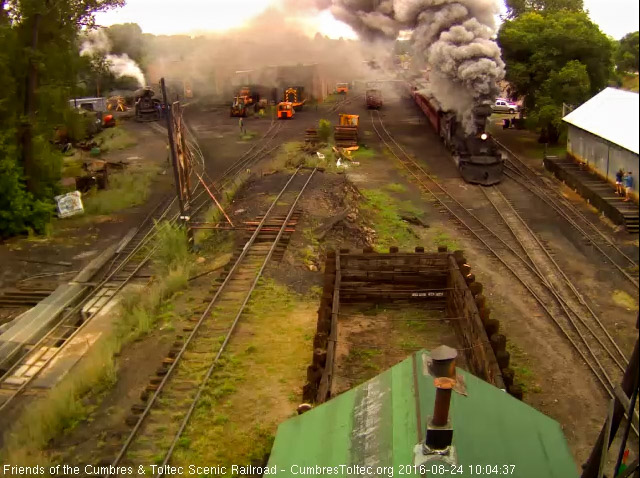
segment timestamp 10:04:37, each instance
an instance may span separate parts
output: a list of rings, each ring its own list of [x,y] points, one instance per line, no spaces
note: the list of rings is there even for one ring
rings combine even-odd
[[[431,463],[433,464],[407,465],[400,468],[400,475],[405,474],[427,474],[437,476],[437,475],[460,476],[506,476],[513,475],[515,471],[515,465],[509,465],[505,464],[497,465],[491,465],[487,464],[481,465],[455,465],[439,463]]]

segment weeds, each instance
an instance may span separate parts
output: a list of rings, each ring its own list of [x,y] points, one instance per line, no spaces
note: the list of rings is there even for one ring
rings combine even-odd
[[[92,190],[84,194],[82,199],[86,214],[99,215],[106,215],[134,206],[142,204],[147,201],[153,176],[157,174],[157,169],[154,167],[147,167],[142,170],[113,174],[109,175],[109,184],[108,189],[102,190]]]
[[[407,190],[405,186],[399,183],[391,183],[387,185],[383,188],[391,192],[402,193],[407,191],[405,190]]]
[[[137,144],[135,137],[125,130],[119,127],[105,129],[94,137],[94,141],[98,144],[102,152],[121,150],[134,146]]]
[[[378,190],[363,190],[362,193],[368,201],[362,205],[362,209],[366,212],[373,224],[377,234],[377,240],[376,249],[380,251],[387,250],[390,246],[407,247],[415,240],[416,236],[407,223],[403,221],[399,214],[402,206],[385,192]]]

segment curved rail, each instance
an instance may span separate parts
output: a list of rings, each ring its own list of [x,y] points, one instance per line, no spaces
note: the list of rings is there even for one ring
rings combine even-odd
[[[607,393],[613,398],[612,384],[596,353],[589,344],[576,323],[567,307],[566,301],[554,291],[549,282],[541,273],[511,247],[497,234],[488,227],[485,223],[456,200],[450,193],[434,180],[430,176],[414,159],[403,150],[386,128],[379,113],[372,111],[371,116],[372,124],[376,133],[392,153],[418,182],[422,188],[430,194],[463,226],[478,240],[501,262],[532,295],[565,336],[592,371]],[[516,270],[515,266],[509,263],[502,254],[483,237],[462,218],[460,214],[453,210],[453,206],[457,206],[467,216],[473,219],[481,228],[489,233],[491,240],[496,240],[523,263],[526,271],[534,281],[525,281],[522,276],[523,270]],[[577,333],[577,337],[563,326],[558,316],[565,315],[568,322]],[[548,305],[543,299],[544,293],[553,295],[558,304]],[[379,121],[380,125],[388,140],[382,134],[374,121],[375,116]],[[438,196],[430,184],[444,193],[444,197]],[[401,152],[405,159],[401,158],[394,150],[391,143]],[[539,280],[543,287],[535,284],[535,279]],[[520,247],[526,249],[521,242]],[[625,357],[622,363],[626,363]]]
[[[509,163],[505,163],[506,168],[505,175],[523,186],[550,206],[597,249],[624,277],[636,287],[640,284],[625,268],[630,267],[638,268],[638,263],[615,244],[612,239],[594,224],[580,211],[572,204],[552,190],[541,180],[539,175],[526,163],[502,143],[494,139],[497,145],[506,152]],[[577,220],[581,221],[586,227],[581,227]],[[612,258],[613,254],[617,255],[618,259]],[[604,250],[609,247],[610,253]],[[594,234],[589,233],[588,230],[592,230]],[[600,243],[596,237],[600,238]]]

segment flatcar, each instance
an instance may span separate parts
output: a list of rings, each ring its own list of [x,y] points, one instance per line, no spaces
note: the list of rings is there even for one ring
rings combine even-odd
[[[467,134],[454,113],[441,110],[435,101],[420,93],[413,88],[411,93],[416,103],[424,113],[434,129],[451,152],[457,167],[463,179],[468,183],[484,185],[492,185],[500,182],[503,175],[504,160],[495,143],[486,130],[487,119],[491,114],[491,104],[476,105],[473,110],[474,126],[475,130],[473,134]]]

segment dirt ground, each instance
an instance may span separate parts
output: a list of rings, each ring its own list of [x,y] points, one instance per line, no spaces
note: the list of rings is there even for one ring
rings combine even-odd
[[[338,323],[338,338],[334,369],[334,376],[331,393],[335,396],[350,389],[390,368],[420,349],[432,350],[442,344],[460,350],[460,344],[450,323],[444,319],[445,311],[424,309],[417,306],[385,306],[381,304],[376,306],[366,305],[346,305],[341,307]],[[464,358],[461,353],[456,360],[457,367],[465,368]]]

